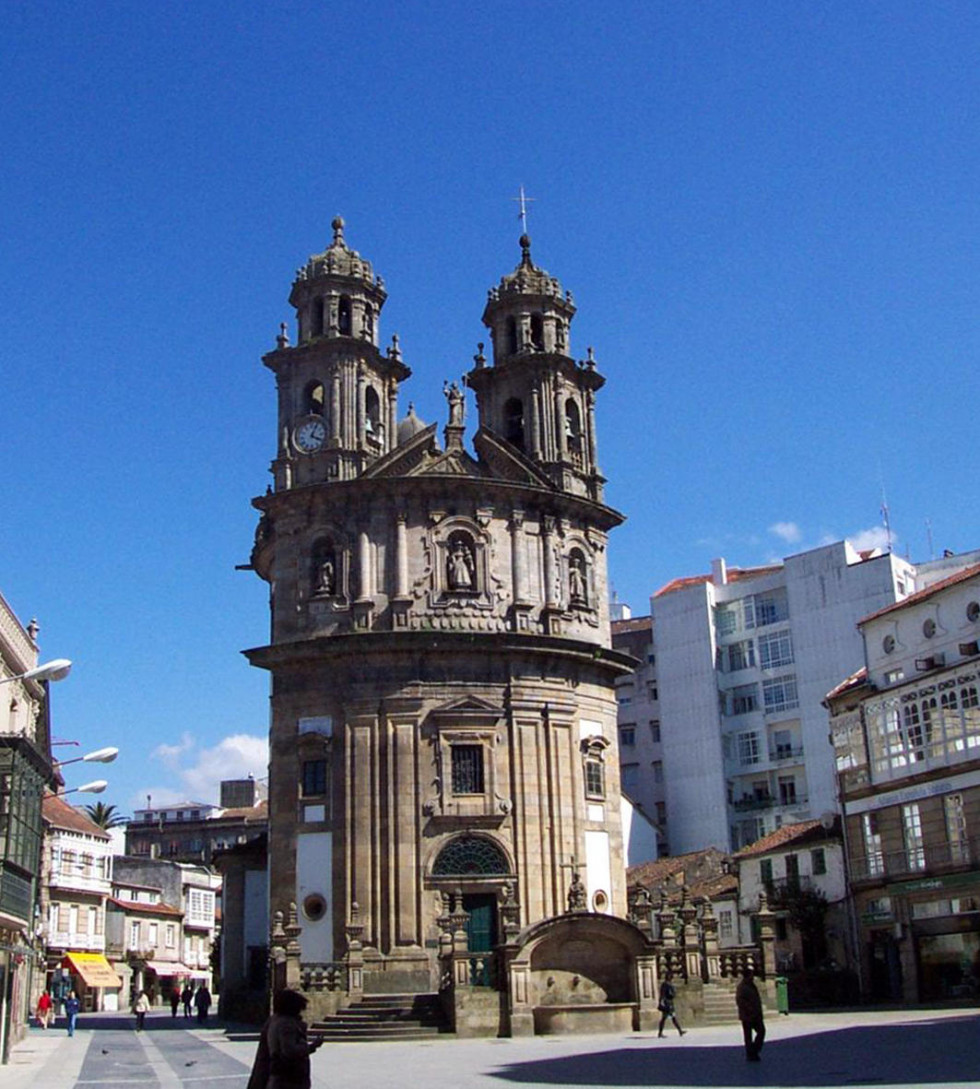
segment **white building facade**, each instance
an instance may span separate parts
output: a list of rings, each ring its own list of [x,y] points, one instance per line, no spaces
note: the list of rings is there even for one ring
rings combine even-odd
[[[678,853],[713,845],[734,851],[787,824],[821,816],[837,809],[833,753],[827,738],[826,713],[821,702],[828,691],[864,658],[856,621],[914,591],[916,568],[893,553],[859,554],[846,540],[795,555],[769,567],[729,571],[723,560],[715,561],[711,576],[675,580],[654,596],[651,605],[654,626],[663,776],[671,849]]]

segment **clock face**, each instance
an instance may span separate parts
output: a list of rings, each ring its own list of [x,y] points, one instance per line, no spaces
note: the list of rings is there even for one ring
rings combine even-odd
[[[300,451],[306,453],[313,453],[321,448],[326,438],[326,429],[323,420],[317,417],[312,417],[298,425],[294,433],[294,443]]]

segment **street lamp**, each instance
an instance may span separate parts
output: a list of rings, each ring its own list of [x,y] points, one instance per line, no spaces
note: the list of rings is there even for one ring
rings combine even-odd
[[[78,787],[63,791],[58,791],[56,796],[61,797],[67,794],[76,792],[83,793],[99,794],[104,792],[107,788],[108,784],[107,780],[96,780]]]
[[[94,751],[82,756],[63,761],[54,761],[54,767],[60,768],[76,762],[96,762],[105,764],[114,761],[117,757],[119,752],[118,748],[112,747],[106,747]]]
[[[48,681],[60,681],[69,674],[73,662],[67,659],[55,659],[33,668],[21,674],[0,678],[0,684],[21,680]]]

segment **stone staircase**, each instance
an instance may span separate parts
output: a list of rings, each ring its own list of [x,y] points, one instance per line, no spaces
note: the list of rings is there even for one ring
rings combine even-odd
[[[706,983],[703,988],[704,1016],[700,1024],[707,1025],[717,1025],[737,1022],[738,1018],[737,1009],[735,1001],[734,990],[726,986],[710,983]]]
[[[311,1027],[311,1035],[322,1036],[329,1042],[359,1042],[404,1040],[430,1038],[451,1032],[437,994],[393,994],[389,995],[367,995],[336,1013],[314,1023]]]

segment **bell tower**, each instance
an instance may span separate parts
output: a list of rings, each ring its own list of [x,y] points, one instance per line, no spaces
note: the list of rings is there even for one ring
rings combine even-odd
[[[570,292],[564,292],[558,280],[532,262],[529,235],[520,236],[521,261],[514,271],[489,290],[482,320],[491,334],[493,367],[487,367],[482,347],[466,380],[476,394],[480,425],[531,459],[559,489],[601,502],[603,479],[597,466],[594,411],[595,393],[606,381],[597,372],[590,348],[587,361],[578,364],[570,355],[570,326],[576,310]]]
[[[262,360],[276,374],[279,403],[279,448],[272,469],[277,491],[303,485],[354,479],[372,462],[390,451],[397,443],[397,386],[412,373],[402,362],[396,336],[384,355],[378,349],[380,312],[387,297],[381,277],[375,276],[371,264],[345,243],[343,218],[333,219],[333,242],[323,253],[314,255],[297,271],[288,302],[296,309],[298,344],[293,347],[283,326],[275,349]]]

